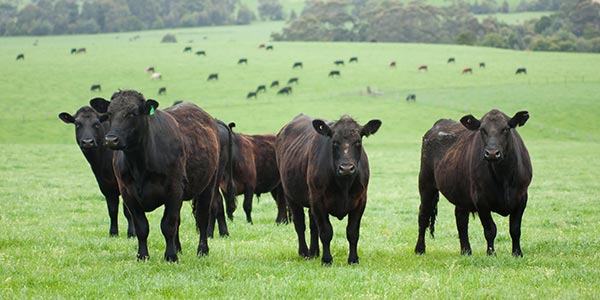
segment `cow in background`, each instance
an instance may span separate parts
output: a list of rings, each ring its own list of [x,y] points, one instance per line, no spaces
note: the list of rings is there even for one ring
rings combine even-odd
[[[110,222],[109,236],[118,236],[118,221],[119,199],[120,194],[116,178],[114,174],[112,162],[113,158],[113,151],[104,146],[104,136],[107,131],[109,126],[106,122],[101,123],[101,115],[89,106],[84,106],[77,110],[74,116],[66,112],[62,112],[57,116],[65,123],[75,125],[75,131],[76,141],[80,149],[90,166],[94,175],[99,188],[106,200]],[[123,201],[123,212],[128,222],[127,237],[135,237],[135,231],[132,218]]]
[[[520,243],[522,217],[527,203],[528,194],[527,190],[532,178],[532,168],[528,152],[516,128],[525,124],[529,117],[528,112],[522,111],[511,117],[497,110],[491,110],[479,120],[470,115],[465,116],[458,122],[447,119],[442,119],[436,122],[423,138],[419,179],[419,190],[421,198],[418,221],[419,226],[418,239],[414,253],[425,254],[425,232],[428,227],[433,238],[439,192],[455,206],[455,215],[462,255],[472,254],[468,236],[469,213],[478,213],[487,243],[487,255],[495,255],[494,241],[496,236],[496,226],[492,218],[491,212],[496,212],[503,216],[510,216],[510,234],[512,241],[512,256],[523,256]]]
[[[363,127],[347,115],[334,122],[328,122],[303,115],[299,115],[281,129],[277,135],[276,144],[276,157],[285,198],[292,213],[293,220],[299,243],[298,253],[304,258],[311,258],[319,255],[319,236],[323,247],[322,265],[328,265],[332,263],[330,244],[333,234],[333,229],[328,216],[332,215],[340,219],[349,216],[346,231],[350,249],[348,259],[349,264],[359,263],[357,251],[360,224],[367,200],[367,190],[369,179],[369,167],[367,155],[362,144],[362,138],[376,133],[381,124],[381,120],[371,120]],[[306,245],[304,207],[309,207],[310,231],[310,249]]]

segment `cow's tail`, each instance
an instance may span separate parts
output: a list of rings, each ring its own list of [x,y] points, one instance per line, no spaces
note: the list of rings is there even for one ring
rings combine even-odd
[[[431,213],[429,217],[429,229],[431,237],[434,238],[435,227],[435,223],[438,211],[439,193],[435,193],[435,194],[432,205],[432,209]]]
[[[226,165],[227,173],[227,182],[226,189],[224,197],[226,202],[226,207],[227,215],[230,220],[233,220],[233,213],[237,208],[235,196],[235,192],[233,176],[233,139],[234,137],[232,129],[235,127],[235,123],[232,122],[227,125],[228,133],[229,137],[227,146],[228,160]]]

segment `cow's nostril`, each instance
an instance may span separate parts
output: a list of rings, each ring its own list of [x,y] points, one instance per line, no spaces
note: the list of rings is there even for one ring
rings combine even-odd
[[[344,164],[339,166],[338,171],[339,175],[345,175],[343,176],[350,175],[351,175],[355,173],[355,166],[352,164]]]

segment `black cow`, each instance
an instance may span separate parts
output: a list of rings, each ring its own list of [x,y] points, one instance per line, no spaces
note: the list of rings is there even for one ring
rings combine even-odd
[[[520,246],[521,222],[528,196],[527,190],[532,178],[532,168],[528,152],[516,128],[525,124],[529,117],[526,111],[517,112],[512,118],[497,110],[491,110],[479,121],[470,114],[461,118],[460,123],[446,119],[439,120],[424,136],[423,140],[419,178],[419,190],[421,198],[418,221],[419,231],[415,252],[419,254],[425,254],[425,232],[428,226],[433,237],[439,195],[440,191],[455,207],[455,216],[461,247],[461,255],[471,255],[471,249],[468,236],[469,213],[477,212],[484,229],[488,255],[494,255],[494,240],[496,236],[496,226],[492,218],[491,211],[510,217],[510,235],[512,239],[512,255],[523,256]]]
[[[185,199],[193,199],[192,207],[200,237],[197,252],[198,256],[208,254],[207,230],[210,204],[215,192],[218,192],[217,177],[219,158],[219,145],[216,121],[207,113],[192,103],[186,102],[157,111],[158,103],[153,100],[146,100],[142,94],[132,90],[122,90],[112,95],[110,102],[101,98],[90,99],[90,105],[100,112],[106,112],[104,119],[109,121],[110,129],[105,137],[106,145],[115,151],[113,165],[122,196],[133,217],[138,241],[137,259],[144,260],[149,258],[147,243],[149,225],[145,213],[152,211],[161,206],[165,207],[161,224],[161,229],[166,241],[166,248],[164,256],[167,261],[178,261],[177,253],[182,249],[179,238],[180,210]]]
[[[328,77],[341,76],[341,74],[339,70],[333,70],[329,72]]]
[[[381,120],[371,120],[363,127],[347,115],[334,122],[328,122],[303,115],[299,115],[281,129],[277,135],[276,146],[276,156],[285,198],[292,213],[293,220],[299,243],[299,254],[306,258],[319,256],[319,236],[323,247],[322,265],[332,264],[330,247],[333,231],[328,215],[332,215],[340,219],[349,216],[346,232],[350,250],[348,260],[349,264],[358,263],[357,247],[360,223],[367,201],[367,190],[369,178],[369,167],[367,155],[362,145],[362,137],[376,133],[381,124]],[[308,249],[305,239],[304,206],[309,208],[310,231],[311,241]]]
[[[527,74],[526,68],[518,68],[515,73],[516,74]]]
[[[248,62],[246,58],[240,58],[237,63],[238,64],[243,64],[241,63],[246,64],[248,63]]]
[[[271,88],[275,87],[279,87],[279,81],[275,80],[277,81],[273,81],[270,86]]]
[[[210,73],[207,79],[207,81],[216,80],[218,80],[218,73],[212,73],[211,75]]]
[[[202,50],[198,51],[196,51],[195,54],[198,55],[206,56],[206,52]]]
[[[77,50],[76,48],[71,48],[70,53],[71,54],[76,54]]]
[[[277,92],[278,95],[282,95],[284,94],[289,95],[292,91],[292,87],[287,86],[282,88]]]
[[[101,85],[99,84],[93,84],[92,86],[91,84],[90,91],[94,92],[92,91],[99,91],[100,93],[101,89]]]
[[[454,57],[450,57],[449,59],[448,57],[447,63],[455,63],[455,58]]]
[[[76,53],[78,54],[82,53],[86,53],[86,48],[84,47],[80,48],[78,48]]]
[[[186,46],[183,51],[184,52],[191,52],[192,51],[192,47],[188,46]]]
[[[352,57],[349,59],[349,63],[354,63],[352,62],[358,63],[358,58],[356,57]]]
[[[406,98],[406,101],[416,101],[416,95],[414,94],[408,94]]]
[[[255,92],[248,92],[246,99],[247,97],[247,99],[254,98],[256,99],[257,97],[257,93]]]
[[[257,93],[261,91],[266,92],[266,86],[264,85],[259,85],[257,88],[256,93]]]
[[[486,68],[486,66],[485,62],[480,62],[479,64],[479,68]]]
[[[396,61],[391,61],[388,66],[391,68],[395,68],[396,66]]]
[[[344,65],[344,61],[342,60],[337,60],[333,62],[335,63],[333,64],[338,65]]]
[[[287,83],[288,85],[294,83],[298,84],[298,78],[296,77],[292,77],[294,78],[290,78]]]
[[[297,68],[303,68],[303,63],[301,62],[296,62],[294,63],[292,68],[294,69]]]
[[[418,71],[428,71],[428,67],[425,65],[421,65],[418,67]]]
[[[244,194],[243,206],[246,216],[247,223],[253,223],[251,215],[253,195],[260,197],[261,194],[270,192],[278,207],[278,213],[276,219],[277,224],[288,222],[287,210],[280,183],[279,172],[277,168],[275,154],[275,134],[248,135],[232,131],[232,180],[226,181],[221,181],[221,189],[224,194],[228,204],[233,204],[233,206],[228,205],[227,209],[227,213],[230,219],[233,219],[233,213],[235,210],[235,195]],[[229,124],[230,129],[236,126],[234,122]]]
[[[113,170],[112,159],[113,161],[113,151],[104,146],[104,136],[108,129],[108,123],[101,123],[101,115],[89,106],[83,106],[74,115],[64,112],[60,113],[58,116],[62,121],[68,124],[75,124],[75,129],[76,141],[92,170],[99,188],[106,200],[110,222],[109,236],[118,236],[119,188]],[[135,237],[135,231],[133,221],[124,201],[123,204],[123,212],[128,222],[127,237]]]
[[[166,87],[160,87],[158,91],[159,96],[160,95],[165,94],[167,90],[166,91]]]
[[[270,51],[274,50],[274,47],[271,45],[267,45],[266,48],[266,50],[272,50]]]
[[[16,60],[24,60],[25,58],[24,54],[18,54],[16,58]]]

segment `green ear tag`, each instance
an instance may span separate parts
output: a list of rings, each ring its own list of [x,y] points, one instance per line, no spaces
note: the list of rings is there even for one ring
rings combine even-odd
[[[149,113],[149,115],[154,115],[155,111],[154,107],[152,105]]]

